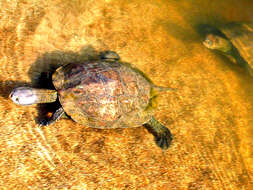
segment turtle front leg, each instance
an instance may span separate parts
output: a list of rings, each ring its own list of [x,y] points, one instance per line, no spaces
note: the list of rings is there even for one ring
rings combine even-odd
[[[164,150],[168,149],[171,143],[172,139],[172,135],[169,129],[156,120],[153,116],[151,119],[151,120],[143,125],[150,133],[154,135],[155,141],[157,145],[158,146],[162,149]]]
[[[64,117],[66,115],[62,107],[60,107],[60,108],[56,110],[53,114],[48,120],[46,119],[40,121],[40,127],[45,126],[51,125],[52,124],[59,120],[59,119]]]

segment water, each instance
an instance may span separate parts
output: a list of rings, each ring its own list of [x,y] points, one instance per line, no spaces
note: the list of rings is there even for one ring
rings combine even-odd
[[[206,24],[218,27],[229,22],[253,22],[253,2],[244,0],[208,1],[186,0],[164,1],[139,0],[102,1],[58,1],[18,2],[1,2],[1,18],[0,77],[1,82],[0,95],[0,157],[2,165],[0,170],[1,186],[13,189],[17,187],[25,188],[32,184],[34,188],[42,188],[55,189],[72,187],[78,189],[108,189],[112,188],[127,189],[253,189],[251,182],[253,169],[252,151],[253,133],[253,78],[226,57],[204,47],[202,43],[203,38],[199,26]],[[165,93],[160,96],[156,116],[158,120],[170,128],[174,138],[171,148],[165,152],[156,147],[152,136],[143,128],[108,130],[99,130],[86,128],[69,120],[62,120],[50,127],[39,129],[35,121],[38,116],[37,107],[21,107],[14,105],[7,97],[14,86],[33,83],[38,78],[38,74],[59,64],[88,59],[87,52],[95,53],[91,50],[114,50],[120,55],[122,60],[132,64],[143,72],[157,85],[178,88],[176,92]]]

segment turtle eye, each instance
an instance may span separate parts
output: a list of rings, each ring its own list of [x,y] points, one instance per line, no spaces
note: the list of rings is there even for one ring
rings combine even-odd
[[[14,99],[16,100],[14,101],[19,102],[19,98],[18,97]]]
[[[206,41],[211,47],[213,44],[212,40],[208,39]]]

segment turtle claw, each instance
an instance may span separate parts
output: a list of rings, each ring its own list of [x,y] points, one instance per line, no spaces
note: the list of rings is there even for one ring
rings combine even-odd
[[[50,125],[54,123],[60,119],[61,118],[65,116],[65,113],[62,107],[61,107],[57,109],[49,119],[45,119],[41,120],[39,126],[41,127]]]
[[[39,126],[41,128],[49,125],[49,121],[46,119],[42,119],[41,121],[40,119]]]

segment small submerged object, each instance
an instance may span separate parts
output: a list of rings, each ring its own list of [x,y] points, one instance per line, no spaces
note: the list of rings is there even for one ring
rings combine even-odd
[[[222,52],[233,59],[234,60],[241,66],[245,67],[253,77],[253,23],[231,23],[219,28],[219,32],[220,31],[222,35],[220,35],[217,33],[213,33],[211,32],[206,34],[206,37],[203,43],[207,48],[215,50]]]
[[[50,125],[62,117],[66,114],[78,123],[82,124],[89,127],[106,129],[115,128],[121,128],[138,127],[143,125],[154,135],[156,143],[161,149],[167,149],[171,143],[172,137],[170,130],[156,120],[153,115],[155,107],[155,98],[160,92],[164,91],[175,90],[170,88],[156,86],[138,70],[125,63],[120,62],[118,54],[111,51],[106,51],[101,54],[100,59],[78,63],[68,64],[57,69],[52,77],[53,83],[56,90],[42,89],[38,89],[27,87],[20,87],[16,88],[11,92],[10,97],[15,104],[22,105],[29,105],[33,104],[54,102],[58,98],[62,107],[56,109],[50,118],[41,122],[42,126]]]

